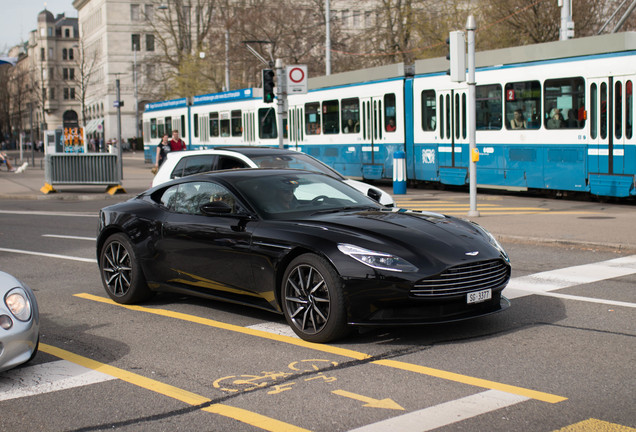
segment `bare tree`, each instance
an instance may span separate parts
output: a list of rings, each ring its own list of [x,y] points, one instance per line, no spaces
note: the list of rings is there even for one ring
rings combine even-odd
[[[86,99],[96,68],[98,61],[98,52],[94,49],[87,49],[82,38],[79,43],[78,51],[78,55],[74,65],[77,71],[74,75],[72,81],[77,90],[74,98],[79,101],[81,106],[81,114],[80,125],[85,128],[86,124],[87,112]]]

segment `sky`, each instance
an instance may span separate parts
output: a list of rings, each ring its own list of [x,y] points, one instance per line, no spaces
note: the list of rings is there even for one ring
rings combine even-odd
[[[37,28],[37,19],[38,13],[45,9],[49,10],[54,16],[63,13],[68,17],[77,17],[77,11],[72,7],[73,0],[0,0],[0,8],[3,19],[0,28],[0,53],[6,54],[9,48],[28,40],[30,31]]]

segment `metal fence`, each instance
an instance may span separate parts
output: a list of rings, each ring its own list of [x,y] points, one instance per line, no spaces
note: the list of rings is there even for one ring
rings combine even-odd
[[[78,185],[121,185],[121,180],[117,162],[117,154],[49,154],[45,156],[45,179],[47,184],[54,185],[69,185],[73,184]]]

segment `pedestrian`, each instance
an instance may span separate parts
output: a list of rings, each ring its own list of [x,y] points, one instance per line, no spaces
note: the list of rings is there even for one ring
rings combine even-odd
[[[171,151],[171,147],[168,141],[168,135],[167,133],[162,136],[162,141],[157,145],[156,154],[155,170],[152,170],[156,173],[160,167],[165,161],[167,157],[167,153]]]
[[[171,151],[177,151],[186,150],[186,143],[179,137],[179,133],[178,130],[173,130],[172,133],[172,138],[169,143],[170,145]]]
[[[0,153],[0,165],[4,164],[9,172],[13,172],[17,174],[22,173],[28,167],[28,163],[24,162],[21,166],[16,169],[16,168],[12,166],[6,153]]]

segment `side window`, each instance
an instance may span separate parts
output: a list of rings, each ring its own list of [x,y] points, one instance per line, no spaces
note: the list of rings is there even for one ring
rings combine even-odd
[[[179,185],[175,185],[165,190],[160,199],[160,204],[171,210],[174,209],[177,199],[177,193]]]
[[[258,110],[259,132],[259,138],[278,138],[276,123],[276,113],[274,108],[269,107],[267,108],[261,108]]]
[[[488,85],[476,86],[476,130],[500,130],[502,127],[502,87],[497,83],[492,85]]]
[[[172,117],[165,117],[164,122],[165,127],[166,131],[169,135],[170,137],[172,134]]]
[[[320,127],[321,123],[320,104],[319,102],[305,104],[305,121],[306,135],[316,135],[321,133]]]
[[[385,111],[384,116],[385,128],[386,132],[395,132],[397,127],[396,120],[396,99],[395,94],[386,94],[384,97],[384,109]]]
[[[436,124],[436,96],[434,90],[425,90],[421,92],[422,122],[421,126],[423,131],[434,131]]]
[[[342,133],[360,133],[360,107],[359,98],[352,98],[350,99],[343,99],[341,103]]]
[[[234,169],[243,168],[249,167],[241,160],[237,158],[229,156],[219,156],[217,167],[218,170]]]
[[[323,134],[337,134],[340,132],[339,127],[340,122],[339,117],[339,104],[338,100],[333,100],[329,101],[324,101],[322,105],[323,113]]]
[[[242,119],[241,110],[233,110],[231,113],[231,118],[232,136],[234,137],[238,137],[242,136]]]
[[[219,116],[218,112],[210,112],[209,115],[209,124],[210,136],[213,137],[218,137],[219,135]]]
[[[505,88],[505,123],[507,129],[539,129],[541,122],[541,108],[540,104],[541,86],[539,81],[527,81],[525,82],[506,83]]]
[[[213,170],[214,164],[217,157],[216,155],[200,155],[196,156],[193,156],[181,159],[186,162],[181,176],[185,176]]]
[[[199,118],[198,114],[194,114],[193,117],[193,131],[194,137],[198,138],[199,136]]]
[[[633,85],[631,80],[626,82],[625,87],[625,135],[626,139],[631,139],[633,135],[633,117],[634,113],[633,108]]]
[[[562,128],[571,129],[579,129],[585,127],[585,86],[583,77],[573,77],[571,78],[565,78],[546,80],[544,84],[544,124],[547,129],[558,129]]]
[[[179,188],[172,196],[168,198],[168,208],[175,212],[196,215],[202,215],[200,208],[203,204],[216,201],[223,201],[232,208],[232,213],[235,213],[237,209],[236,200],[232,194],[224,187],[218,184],[209,182],[189,182],[174,186]],[[171,188],[164,193],[164,198],[167,193]],[[162,196],[162,203],[164,201]]]
[[[156,139],[157,137],[157,123],[156,119],[152,118],[154,119],[150,119],[150,135],[152,139]]]

